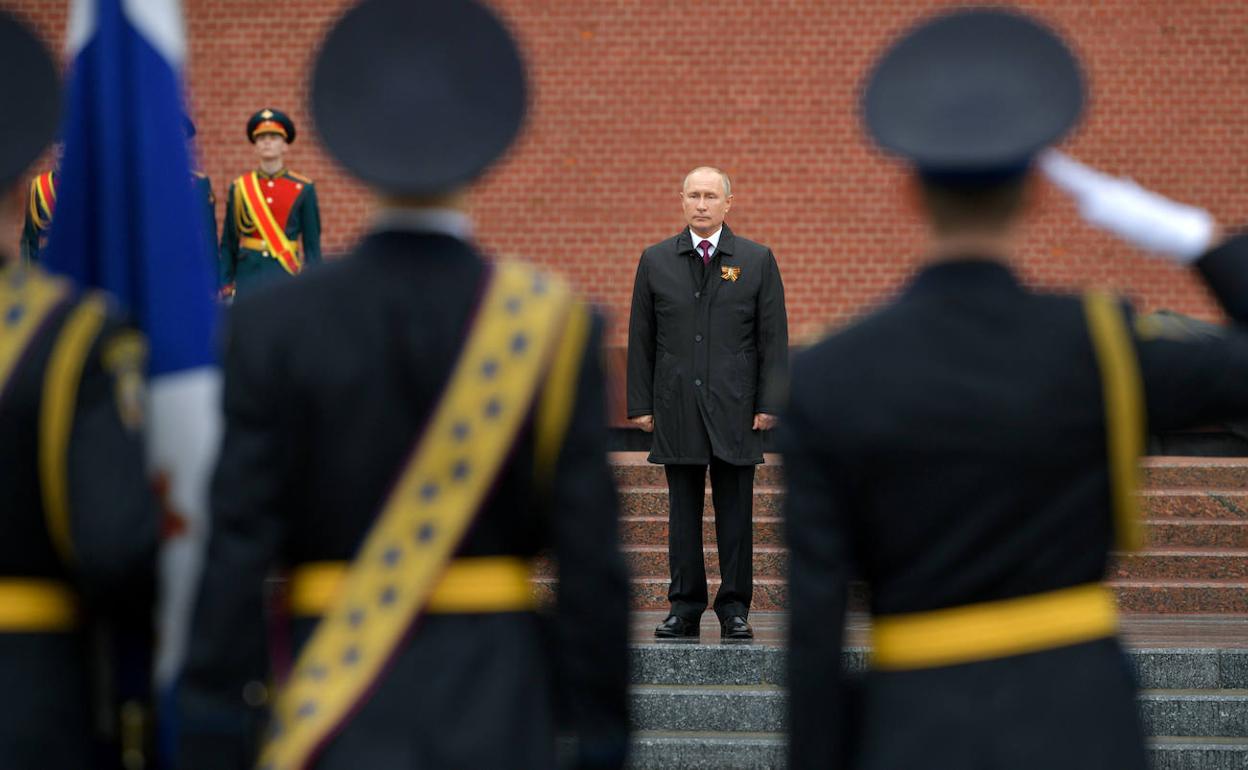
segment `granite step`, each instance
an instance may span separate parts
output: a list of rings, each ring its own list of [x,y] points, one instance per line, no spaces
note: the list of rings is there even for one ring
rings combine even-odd
[[[1172,519],[1160,519],[1144,521],[1146,541],[1149,548],[1158,549],[1171,548],[1248,549],[1248,520]],[[653,545],[666,544],[668,535],[668,515],[665,511],[658,515],[636,516],[622,516],[620,521],[622,541],[626,545]],[[783,545],[783,518],[779,516],[762,516],[755,514],[754,519],[754,542],[756,546]],[[703,543],[712,547],[715,543],[714,516],[705,516],[703,520]]]
[[[770,685],[734,686],[634,685],[631,691],[633,728],[641,730],[740,732],[779,732],[784,730],[786,694],[781,687]],[[1150,689],[1141,691],[1139,701],[1145,734],[1152,736],[1188,736],[1242,738],[1248,731],[1248,689],[1218,690]]]
[[[1248,615],[1248,580],[1116,580],[1110,582],[1122,611],[1127,613],[1200,614]],[[669,605],[667,598],[669,580],[665,577],[635,577],[630,581],[631,605],[635,611],[665,611]],[[787,582],[780,578],[755,577],[752,610],[765,611],[784,610],[787,606]],[[556,581],[550,574],[539,574],[534,580],[534,590],[540,602],[552,601]],[[851,607],[859,609],[865,607],[862,589],[851,585]],[[717,576],[708,573],[708,591],[712,597],[720,585]]]
[[[1142,516],[1148,520],[1190,520],[1248,522],[1248,491],[1217,491],[1198,489],[1152,489],[1140,491],[1140,507]],[[621,515],[628,517],[667,517],[669,510],[668,494],[665,487],[626,486],[619,488]],[[782,514],[784,490],[778,487],[755,487],[753,499],[753,516],[758,517],[776,517]],[[713,512],[709,489],[704,498],[704,512]]]
[[[1244,522],[1248,520],[1248,492],[1242,489],[1228,490],[1191,489],[1168,488],[1164,489],[1147,489],[1140,492],[1141,511],[1144,518],[1152,520],[1181,519],[1215,520]]]
[[[656,487],[620,487],[619,491],[621,515],[627,517],[645,516],[666,518],[669,514],[669,501],[667,489]],[[780,487],[759,487],[754,488],[752,513],[754,517],[777,517],[781,514],[784,492]],[[705,494],[703,507],[704,515],[714,513],[709,489]]]
[[[1116,594],[1120,610],[1129,613],[1162,613],[1248,615],[1248,581],[1238,580],[1114,580],[1109,582]]]
[[[751,686],[783,686],[786,680],[786,649],[776,644],[713,643],[712,631],[702,643],[665,642],[653,641],[634,644],[631,649],[631,679],[635,685],[716,686],[734,687]],[[1128,647],[1126,651],[1140,687],[1147,689],[1180,690],[1248,690],[1248,649],[1232,649],[1213,647]],[[851,646],[842,653],[842,665],[848,671],[865,671],[869,649],[864,646]]]
[[[622,516],[620,520],[622,542],[626,545],[666,545],[668,536],[669,518],[666,511],[658,515],[634,516]],[[761,516],[756,514],[753,519],[753,541],[756,546],[783,545],[783,519],[778,516]],[[704,545],[715,546],[715,526],[713,516],[704,516],[702,529]],[[1199,538],[1199,533],[1191,533],[1188,538]]]
[[[786,767],[786,741],[782,733],[756,732],[672,731],[647,730],[634,733],[628,767],[632,770],[779,770]],[[1150,764],[1154,770],[1242,770],[1248,766],[1248,738],[1155,737],[1149,740]]]
[[[666,489],[665,473],[662,465],[651,464],[646,460],[647,452],[613,452],[610,456],[610,462],[618,487],[659,487]],[[779,455],[769,453],[765,456],[765,463],[757,466],[755,472],[755,488],[778,487],[784,483]]]
[[[784,768],[785,614],[755,611],[751,616],[756,632],[755,643],[719,642],[712,613],[703,616],[701,641],[657,642],[650,634],[663,612],[635,614],[632,624],[631,668],[634,709],[640,729],[635,733],[630,768],[717,768]],[[1149,616],[1123,617],[1124,648],[1141,687],[1140,707],[1147,727],[1160,736],[1148,739],[1153,770],[1244,770],[1248,763],[1248,618]],[[842,658],[845,669],[858,672],[866,666],[869,617],[853,612],[846,620],[846,645]]]
[[[1182,489],[1240,491],[1248,489],[1248,458],[1162,457],[1145,457],[1141,463],[1143,488],[1148,489]],[[610,459],[617,483],[620,487],[643,486],[665,487],[663,466],[650,464],[646,459],[646,452],[614,452]],[[783,484],[782,462],[778,454],[767,454],[765,464],[756,467],[756,486],[779,486]]]
[[[1219,580],[1248,581],[1248,551],[1236,550],[1180,549],[1166,549],[1116,555],[1109,576],[1114,579],[1141,581],[1154,580],[1196,581]],[[668,572],[668,546],[658,545],[624,545],[624,555],[632,575],[642,577],[665,577]],[[753,549],[754,578],[783,578],[787,576],[788,550],[782,546],[756,543]],[[719,574],[718,552],[713,544],[704,544],[703,556],[708,574]]]
[[[1170,579],[1177,580],[1231,580],[1248,581],[1248,551],[1236,549],[1210,549],[1152,548],[1145,551],[1116,555],[1110,572],[1110,578],[1128,580]]]
[[[1143,473],[1142,484],[1146,489],[1154,488],[1221,490],[1234,491],[1248,489],[1248,458],[1161,457],[1148,457],[1141,462]]]
[[[1176,547],[1243,549],[1248,549],[1248,520],[1209,520],[1185,519],[1145,520],[1145,532],[1146,542],[1150,548]]]

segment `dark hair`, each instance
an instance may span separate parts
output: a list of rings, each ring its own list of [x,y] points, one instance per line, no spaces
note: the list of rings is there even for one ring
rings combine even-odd
[[[919,174],[922,201],[928,217],[937,233],[948,234],[966,230],[993,231],[1004,229],[1019,213],[1023,205],[1026,174],[1017,174],[990,181],[952,182]]]

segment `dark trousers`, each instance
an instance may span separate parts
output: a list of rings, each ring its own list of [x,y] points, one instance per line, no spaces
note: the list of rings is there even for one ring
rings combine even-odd
[[[722,581],[714,602],[714,609],[721,622],[734,615],[748,616],[752,595],[752,500],[755,465],[735,466],[712,457],[709,467],[720,570]],[[707,465],[665,465],[669,494],[669,562],[671,581],[668,593],[672,614],[697,621],[708,605],[708,592],[703,553],[703,514]]]

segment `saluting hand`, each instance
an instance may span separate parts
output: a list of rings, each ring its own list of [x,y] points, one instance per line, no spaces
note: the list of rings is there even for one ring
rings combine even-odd
[[[758,413],[754,416],[752,429],[756,431],[773,429],[779,419],[776,416],[762,413]]]
[[[650,433],[654,431],[653,415],[644,415],[633,418],[630,418],[630,422],[637,426],[646,433]]]

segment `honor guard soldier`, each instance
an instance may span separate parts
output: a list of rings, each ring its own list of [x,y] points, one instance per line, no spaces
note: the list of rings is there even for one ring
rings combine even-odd
[[[883,148],[909,162],[914,202],[929,227],[930,245],[920,270],[892,303],[808,350],[795,361],[789,410],[781,421],[787,491],[786,528],[791,555],[790,760],[791,768],[1037,768],[1143,770],[1147,765],[1133,678],[1117,637],[1114,596],[1103,582],[1111,548],[1130,549],[1139,542],[1135,482],[1146,433],[1248,414],[1248,339],[1242,330],[1207,340],[1168,340],[1135,321],[1128,305],[1102,292],[1068,296],[1031,291],[1015,276],[1008,259],[1020,243],[1019,221],[1030,203],[1039,165],[1076,198],[1085,217],[1132,242],[1194,265],[1235,322],[1248,323],[1248,245],[1242,237],[1216,244],[1212,217],[1045,151],[1074,125],[1084,100],[1080,65],[1050,29],[1017,12],[978,9],[941,15],[911,30],[888,50],[869,78],[862,104],[867,129]],[[854,574],[868,583],[871,618],[871,668],[861,681],[845,679],[840,668],[848,581]]]
[[[351,257],[234,303],[225,350],[225,438],[214,482],[211,536],[183,683],[182,768],[252,767],[292,769],[557,767],[555,732],[562,726],[572,734],[572,763],[579,768],[622,768],[627,748],[627,574],[618,542],[618,505],[606,453],[602,326],[562,281],[523,264],[489,260],[472,244],[472,224],[463,211],[466,188],[513,142],[525,112],[526,90],[521,54],[499,19],[471,0],[365,0],[340,18],[316,59],[310,90],[318,132],[332,155],[380,196],[382,211]],[[553,607],[538,611],[530,580],[534,556],[548,549],[560,581]],[[289,574],[287,611],[269,622],[279,643],[266,645],[265,580],[274,569]]]
[[[266,107],[253,115],[247,123],[247,136],[255,147],[259,162],[259,168],[235,179],[229,188],[220,247],[220,281],[223,298],[248,291],[272,279],[297,275],[307,266],[321,261],[320,233],[320,216],[314,184],[310,179],[287,169],[284,164],[285,153],[296,136],[295,124],[286,114]]]
[[[0,710],[0,767],[48,770],[131,767],[142,761],[145,706],[132,700],[119,707],[99,684],[105,680],[149,691],[158,518],[145,478],[139,428],[144,342],[133,332],[123,328],[101,295],[77,292],[68,281],[46,275],[36,266],[16,265],[8,243],[0,247],[0,426],[0,488],[5,492],[0,517],[0,681],[5,695]],[[58,119],[59,94],[55,64],[42,44],[7,12],[0,11],[0,71],[22,75],[0,79],[0,228],[15,233],[25,199],[21,173],[51,139]],[[102,665],[106,649],[96,643],[105,637],[127,663]],[[110,717],[107,735],[96,734],[103,713]]]
[[[30,181],[23,226],[20,253],[23,263],[38,263],[41,251],[45,248],[56,204],[58,176],[55,170],[48,170],[37,175]],[[62,151],[62,147],[58,141],[54,146],[58,163]]]
[[[218,256],[217,226],[215,216],[215,196],[212,189],[211,180],[206,173],[193,169],[191,182],[196,194],[196,200],[200,203],[203,214],[203,222],[205,250],[206,258],[216,260]],[[197,133],[196,126],[188,115],[184,124],[188,146]],[[192,146],[188,154],[193,159],[197,156]]]

